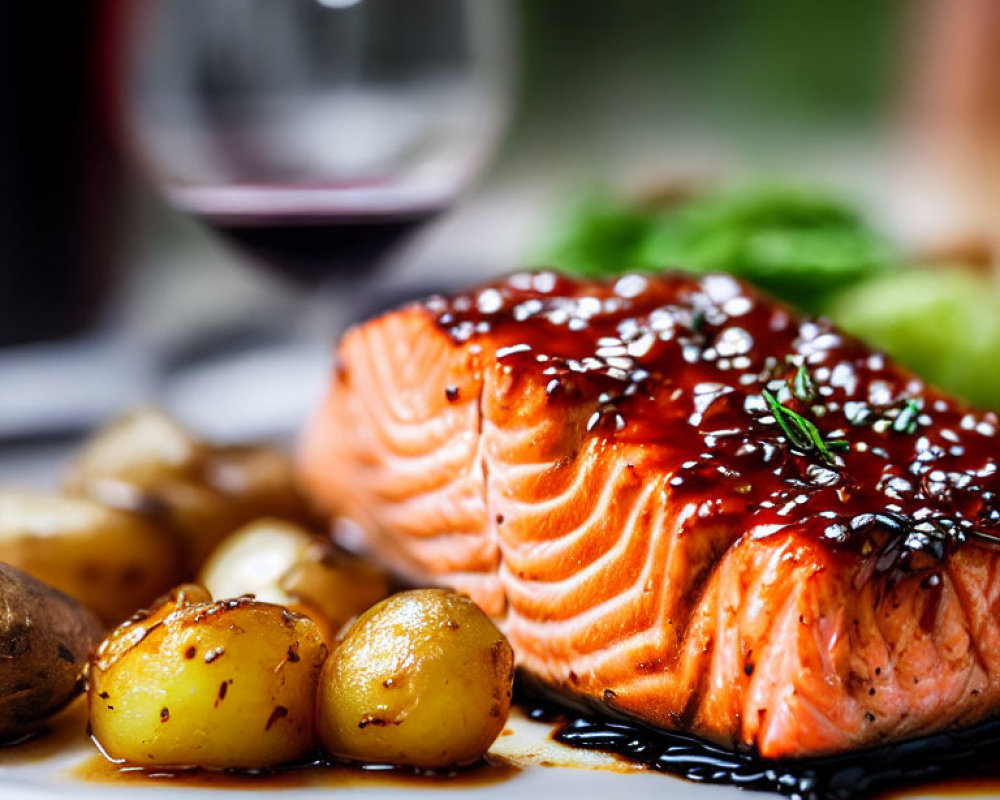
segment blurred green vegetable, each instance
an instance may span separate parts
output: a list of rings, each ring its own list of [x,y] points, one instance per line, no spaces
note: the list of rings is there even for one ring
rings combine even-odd
[[[654,271],[669,267],[693,270],[723,270],[744,278],[783,299],[810,311],[820,311],[830,293],[872,274],[889,270],[897,261],[897,254],[886,238],[873,231],[851,207],[816,191],[774,187],[762,187],[736,192],[702,194],[665,210],[601,198],[588,200],[571,216],[559,237],[546,252],[544,260],[570,273],[597,278],[631,270]]]
[[[848,331],[890,354],[930,383],[955,393],[980,407],[1000,409],[1000,372],[996,369],[1000,356],[1000,287],[990,278],[962,268],[913,268],[892,276],[880,276],[841,292],[828,304],[828,315]]]
[[[658,268],[646,262],[644,250],[658,223],[658,215],[655,211],[604,196],[594,196],[586,199],[570,213],[558,232],[554,241],[544,246],[539,260],[569,274],[592,278],[606,277],[633,270],[650,270]]]

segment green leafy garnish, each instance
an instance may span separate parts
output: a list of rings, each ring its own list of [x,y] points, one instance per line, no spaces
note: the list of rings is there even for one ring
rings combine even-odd
[[[541,260],[569,273],[590,277],[611,276],[632,270],[651,271],[674,267],[694,271],[720,270],[729,272],[809,311],[821,311],[829,294],[873,274],[884,272],[895,265],[897,256],[887,239],[873,230],[850,206],[814,190],[764,185],[736,191],[701,192],[666,208],[599,197],[586,200],[563,225],[554,242],[543,250]]]
[[[837,463],[833,451],[846,451],[850,444],[844,439],[825,439],[813,423],[804,417],[781,404],[768,390],[764,389],[762,395],[784,434],[792,446],[804,452],[817,452],[823,461],[831,465]]]
[[[806,404],[812,403],[816,398],[817,394],[815,385],[810,374],[803,364],[799,364],[795,375],[792,382],[792,388],[795,395],[800,401]]]
[[[892,430],[896,432],[912,435],[916,432],[918,424],[918,416],[922,408],[922,404],[919,400],[910,398],[906,403],[894,420],[892,426]]]

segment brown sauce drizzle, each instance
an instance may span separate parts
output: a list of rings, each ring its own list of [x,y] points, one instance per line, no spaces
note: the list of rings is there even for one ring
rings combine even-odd
[[[163,770],[121,766],[111,762],[101,755],[95,755],[71,770],[71,777],[88,782],[121,785],[147,785],[161,783],[188,788],[256,790],[262,791],[291,790],[312,787],[347,788],[353,787],[415,789],[442,786],[459,790],[501,783],[519,773],[519,768],[498,760],[485,760],[461,769],[431,771],[384,765],[353,765],[319,759],[259,770]]]

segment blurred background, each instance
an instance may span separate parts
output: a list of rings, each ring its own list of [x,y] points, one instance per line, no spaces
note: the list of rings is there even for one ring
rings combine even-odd
[[[22,0],[0,6],[0,478],[29,484],[49,480],[59,455],[90,427],[138,403],[160,404],[207,435],[227,441],[292,435],[321,390],[335,333],[349,322],[405,299],[530,265],[553,265],[589,275],[666,266],[729,269],[813,313],[824,313],[980,406],[1000,407],[1000,381],[992,367],[1000,350],[1000,303],[994,281],[1000,218],[1000,6],[988,0],[681,2],[570,0],[264,0],[80,0],[56,10]]]

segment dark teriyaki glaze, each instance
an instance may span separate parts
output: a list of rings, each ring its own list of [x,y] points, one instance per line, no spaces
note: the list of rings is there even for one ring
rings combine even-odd
[[[994,794],[1000,773],[1000,720],[992,720],[958,732],[946,732],[833,757],[778,761],[762,759],[748,753],[738,753],[689,734],[658,731],[635,724],[570,711],[544,700],[524,699],[521,704],[532,719],[557,724],[552,738],[569,746],[612,753],[650,768],[701,783],[730,784],[742,789],[774,792],[796,800],[859,800],[901,791],[918,784],[956,779],[963,782],[992,777],[984,796]]]
[[[426,307],[456,342],[470,342],[472,353],[497,362],[515,374],[541,374],[551,405],[587,409],[586,431],[609,442],[638,445],[670,475],[671,495],[677,502],[716,500],[716,519],[730,517],[755,536],[797,528],[840,551],[871,557],[874,572],[893,576],[921,570],[929,589],[935,585],[934,566],[949,550],[967,541],[1000,546],[1000,482],[997,414],[977,412],[935,390],[857,340],[838,332],[828,321],[802,317],[726,275],[626,275],[612,284],[580,282],[548,272],[518,274],[465,295],[426,300]]]

